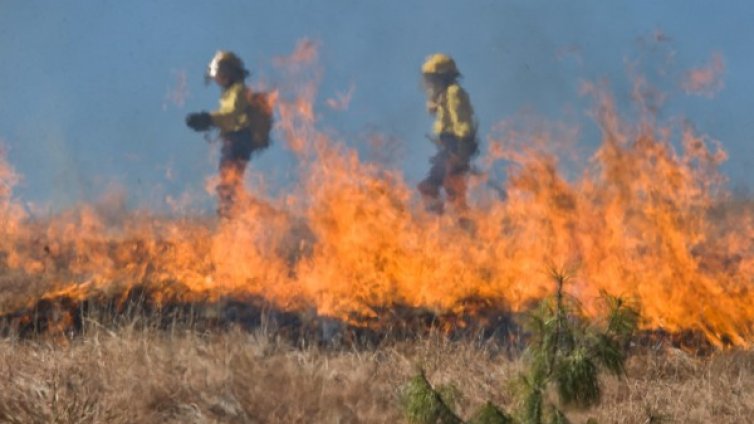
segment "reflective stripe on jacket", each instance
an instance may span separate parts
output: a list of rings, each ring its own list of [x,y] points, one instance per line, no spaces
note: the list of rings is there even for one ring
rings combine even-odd
[[[473,137],[475,131],[474,114],[468,95],[456,82],[447,87],[444,93],[439,96],[439,100],[436,105],[435,116],[436,117],[433,128],[435,135],[446,134],[450,134],[462,140]]]

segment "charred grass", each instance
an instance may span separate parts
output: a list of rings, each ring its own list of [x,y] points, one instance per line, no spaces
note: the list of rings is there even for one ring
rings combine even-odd
[[[451,341],[434,333],[415,340],[388,340],[370,348],[341,347],[290,341],[263,325],[252,331],[234,328],[211,332],[187,326],[157,327],[140,322],[138,316],[128,323],[105,327],[91,320],[76,337],[42,335],[23,339],[10,335],[0,340],[0,422],[25,423],[106,423],[303,422],[311,423],[402,422],[401,389],[420,366],[433,384],[455,387],[457,410],[464,417],[489,399],[511,411],[515,407],[511,384],[521,371],[521,360],[495,343],[476,340]],[[630,357],[625,378],[606,378],[602,404],[588,413],[568,412],[574,423],[592,418],[601,423],[640,423],[661,422],[704,423],[748,423],[754,415],[754,350],[728,350],[701,358],[667,347],[637,351]]]

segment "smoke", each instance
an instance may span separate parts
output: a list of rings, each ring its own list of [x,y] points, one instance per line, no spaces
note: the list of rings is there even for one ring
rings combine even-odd
[[[489,152],[478,161],[484,166],[480,181],[501,161],[508,161],[505,199],[483,184],[474,185],[474,202],[467,215],[474,223],[473,232],[460,224],[456,214],[430,215],[418,205],[416,193],[400,172],[387,170],[379,163],[365,161],[356,151],[318,126],[314,104],[319,78],[316,43],[306,40],[299,42],[293,54],[275,60],[290,82],[279,87],[278,130],[299,161],[297,187],[276,200],[261,184],[251,184],[235,219],[209,225],[178,219],[127,219],[114,236],[107,221],[119,221],[123,203],[119,194],[107,200],[106,207],[86,208],[54,218],[36,237],[14,238],[18,267],[40,273],[46,269],[68,273],[71,289],[86,280],[101,288],[114,284],[181,282],[187,291],[162,295],[214,299],[225,295],[258,296],[286,310],[306,310],[352,322],[366,322],[398,304],[460,314],[469,298],[519,311],[552,291],[552,280],[542,271],[547,264],[580,264],[573,286],[586,307],[604,291],[637,299],[641,303],[645,327],[678,331],[689,329],[704,332],[713,341],[743,344],[752,339],[754,294],[745,290],[754,269],[754,229],[749,218],[738,221],[743,228],[723,228],[708,215],[724,188],[717,169],[726,156],[714,141],[684,126],[680,150],[671,141],[679,129],[650,120],[625,118],[607,87],[586,84],[583,91],[595,100],[593,116],[601,132],[601,144],[579,177],[568,180],[558,166],[582,134],[557,124],[528,133],[526,123],[504,126],[488,140]],[[395,139],[374,137],[374,147],[391,153]],[[642,87],[634,98],[643,110],[651,106]],[[50,247],[40,252],[38,239]]]
[[[313,137],[311,130],[315,122],[314,106],[318,86],[321,80],[323,71],[318,62],[319,58],[319,43],[306,38],[298,41],[291,55],[275,57],[272,61],[273,65],[282,73],[284,80],[278,87],[279,99],[277,111],[280,119],[277,128],[282,129],[284,138],[289,149],[299,156],[312,148],[306,142]]]
[[[167,110],[170,105],[181,108],[183,107],[190,96],[188,85],[188,79],[186,70],[173,70],[171,73],[173,77],[173,86],[168,89],[164,97],[162,108],[163,110]]]
[[[709,98],[713,97],[722,90],[724,86],[723,75],[725,71],[725,65],[723,57],[720,53],[714,53],[706,64],[692,69],[686,72],[681,85],[684,91],[688,94],[705,96]]]
[[[557,60],[561,62],[570,60],[580,66],[584,65],[584,60],[582,48],[579,46],[574,44],[570,44],[557,49],[555,55]]]
[[[352,98],[355,91],[355,85],[351,84],[346,92],[339,92],[333,97],[326,99],[326,105],[332,109],[338,111],[343,111],[347,110],[350,104]]]
[[[7,160],[6,150],[0,146],[0,201],[4,205],[10,201],[14,186],[20,181],[20,177],[9,163]]]
[[[13,240],[19,237],[23,237],[25,233],[23,223],[27,217],[25,212],[21,205],[13,198],[13,189],[17,185],[21,178],[7,160],[5,149],[0,144],[0,265],[7,264],[13,264],[16,259],[13,247]]]
[[[285,56],[280,56],[273,58],[272,64],[279,68],[300,69],[310,66],[316,62],[318,58],[319,48],[319,43],[313,40],[305,38],[298,41],[293,52],[289,55]]]

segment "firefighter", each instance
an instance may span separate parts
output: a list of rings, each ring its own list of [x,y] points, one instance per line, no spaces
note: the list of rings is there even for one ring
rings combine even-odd
[[[218,51],[209,64],[205,78],[207,83],[213,80],[221,89],[219,108],[212,112],[191,113],[186,118],[186,124],[195,131],[207,131],[213,128],[218,128],[222,144],[219,171],[220,181],[216,188],[218,199],[218,216],[225,218],[230,217],[241,193],[244,171],[253,153],[260,151],[269,145],[269,123],[271,112],[267,111],[261,114],[269,113],[269,116],[260,116],[259,110],[254,110],[254,96],[244,83],[249,74],[240,58],[231,52]]]
[[[428,112],[435,117],[431,139],[437,146],[437,152],[430,160],[431,167],[427,176],[418,186],[426,207],[430,211],[443,214],[444,206],[440,190],[444,189],[447,202],[451,204],[458,213],[462,213],[467,209],[466,200],[466,181],[471,159],[476,155],[478,148],[476,137],[476,124],[472,107],[467,94],[458,82],[461,75],[453,59],[445,54],[435,54],[428,57],[421,69],[424,87],[428,98],[427,105]]]

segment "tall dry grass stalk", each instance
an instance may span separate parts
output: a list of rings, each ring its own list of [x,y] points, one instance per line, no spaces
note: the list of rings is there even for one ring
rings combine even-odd
[[[132,324],[108,329],[89,322],[85,333],[74,338],[21,340],[10,337],[0,340],[0,422],[25,423],[206,423],[295,422],[318,423],[399,422],[403,419],[399,397],[401,387],[421,365],[432,385],[452,385],[461,388],[458,413],[467,416],[489,400],[507,409],[514,409],[514,397],[508,384],[522,371],[522,363],[494,345],[471,342],[450,342],[440,337],[390,343],[368,350],[327,348],[290,344],[264,328],[252,333],[234,330],[213,333],[181,328],[163,330]],[[648,351],[628,358],[625,378],[605,377],[601,405],[587,412],[565,411],[574,423],[594,418],[600,423],[646,423],[664,417],[672,422],[714,423],[749,423],[754,415],[754,351],[727,351],[704,358],[692,357],[678,350]]]

